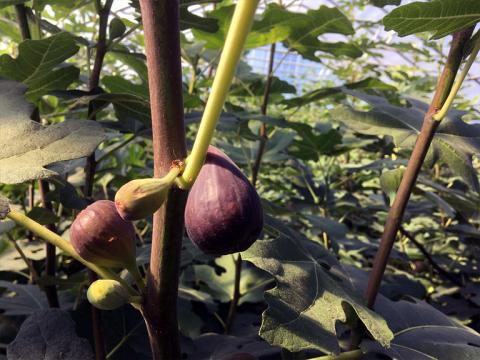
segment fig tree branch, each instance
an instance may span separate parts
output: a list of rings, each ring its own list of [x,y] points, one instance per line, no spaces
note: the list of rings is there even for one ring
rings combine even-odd
[[[430,254],[420,242],[415,239],[414,235],[405,230],[401,225],[399,228],[400,233],[416,246],[423,255],[435,270],[442,276],[447,279],[454,284],[462,288],[464,285],[461,280],[447,271],[442,268],[433,258]]]
[[[107,52],[107,34],[108,20],[113,0],[107,0],[102,7],[101,1],[95,1],[99,21],[98,30],[98,36],[96,46],[96,50],[93,68],[90,73],[89,84],[90,92],[99,86],[100,79],[100,75],[103,65],[105,56]],[[91,305],[92,330],[94,334],[95,352],[97,360],[104,359],[106,355],[103,328],[101,322],[101,311]],[[83,191],[85,198],[90,198],[93,193],[94,181],[97,164],[94,152],[87,159],[85,169],[85,182]],[[95,121],[95,113],[92,101],[88,107],[88,118]],[[90,282],[96,281],[96,277],[95,273],[89,271]]]
[[[252,167],[252,176],[251,181],[254,187],[257,181],[262,159],[268,139],[266,125],[262,122],[259,132],[260,139],[257,153],[255,161]],[[266,81],[264,91],[263,99],[261,107],[261,114],[266,116],[269,99],[271,86],[273,75],[273,69],[276,46],[274,42],[270,48],[268,68]]]
[[[24,40],[31,39],[31,34],[29,26],[26,8],[23,4],[19,4],[15,6],[18,22],[23,41]],[[56,261],[55,246],[48,243],[46,244],[45,272],[47,276],[55,277],[56,269]],[[47,210],[52,211],[53,209],[52,203],[45,197],[49,191],[49,185],[47,181],[43,180],[39,180],[38,183],[42,205]],[[50,307],[59,307],[59,303],[57,291],[55,285],[45,286],[45,292],[47,297],[48,303]],[[31,207],[34,207],[34,186],[32,183],[30,194]],[[35,121],[40,123],[40,116],[38,108],[36,108],[33,115]],[[55,226],[51,224],[50,229],[55,232]]]
[[[162,1],[150,0],[140,0],[140,5],[144,32],[148,74],[153,142],[154,164],[154,176],[160,178],[169,172],[173,160],[183,160],[186,156],[186,150],[182,90],[183,86],[182,77],[180,43],[179,0]],[[153,359],[181,359],[177,314],[177,301],[181,247],[184,229],[184,211],[187,195],[186,191],[174,188],[170,190],[167,200],[154,215],[150,264],[147,274],[147,287],[141,311],[146,323]]]
[[[96,6],[99,20],[98,36],[96,46],[96,50],[93,68],[90,73],[89,84],[88,83],[90,92],[99,86],[100,79],[100,75],[103,65],[105,56],[108,48],[107,43],[107,36],[108,20],[113,0],[107,0],[104,6],[102,6],[100,1],[96,2]],[[92,196],[93,190],[95,171],[96,173],[97,162],[95,158],[95,154],[91,154],[87,159],[87,162],[85,168],[85,174],[84,195],[88,198]],[[95,113],[93,103],[90,101],[88,111],[88,118],[95,121]]]
[[[404,212],[419,173],[437,128],[440,122],[433,119],[433,117],[442,106],[450,92],[461,63],[466,45],[472,34],[474,28],[454,33],[451,46],[445,67],[438,81],[435,94],[428,110],[425,116],[422,128],[416,142],[398,190],[393,203],[389,211],[379,247],[375,257],[372,270],[370,274],[365,296],[368,307],[373,308],[380,285],[396,235],[401,224]]]

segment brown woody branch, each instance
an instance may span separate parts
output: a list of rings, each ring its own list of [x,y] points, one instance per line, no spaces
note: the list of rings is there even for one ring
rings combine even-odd
[[[181,56],[180,48],[179,0],[166,1],[140,0],[140,4],[145,38],[145,48],[147,60],[152,124],[154,159],[154,177],[161,177],[168,172],[173,160],[184,159],[186,155],[185,132],[183,114]],[[184,214],[187,192],[179,189],[173,189],[161,209],[154,214],[151,255],[149,271],[147,275],[147,287],[142,312],[146,323],[154,359],[181,359],[180,352],[177,313],[178,282],[181,246],[183,236]]]

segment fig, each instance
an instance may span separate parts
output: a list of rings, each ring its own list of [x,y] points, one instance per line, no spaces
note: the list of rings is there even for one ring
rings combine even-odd
[[[135,229],[132,222],[122,219],[117,210],[113,201],[105,200],[100,200],[93,203],[80,212],[72,224],[70,230],[70,240],[77,253],[84,259],[101,266],[117,268],[131,268],[135,265]]]
[[[117,192],[115,196],[115,204],[118,212],[123,219],[132,221],[142,219],[153,214],[157,210],[159,209],[164,202],[166,200],[171,183],[167,183],[161,179],[152,178],[150,179],[138,179],[130,181],[121,187]]]
[[[129,302],[129,296],[128,292],[118,281],[109,279],[101,279],[93,282],[89,287],[87,291],[87,298],[92,305],[102,310],[113,310],[120,307]]]
[[[161,178],[136,179],[124,184],[117,192],[115,196],[115,204],[120,215],[123,219],[132,221],[142,219],[151,215],[160,208],[167,198],[169,189],[173,184],[177,176],[180,172],[183,163],[174,162],[168,174]]]
[[[189,193],[185,210],[185,227],[189,238],[199,249],[208,254],[221,255],[244,251],[254,243],[261,233],[263,226],[263,211],[260,198],[253,186],[231,159],[217,148],[210,146],[207,152],[205,162]]]

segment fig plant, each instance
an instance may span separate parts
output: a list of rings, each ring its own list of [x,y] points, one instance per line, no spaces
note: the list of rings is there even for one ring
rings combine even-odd
[[[0,198],[0,230],[26,267],[28,277],[10,266],[8,251],[0,247],[1,267],[15,282],[1,281],[0,305],[9,316],[16,300],[24,305],[26,294],[38,294],[33,282],[46,292],[49,306],[64,306],[66,292],[85,298],[93,305],[91,323],[96,358],[151,358],[137,339],[148,337],[153,359],[259,358],[306,359],[407,358],[464,359],[480,357],[477,287],[478,188],[476,153],[480,150],[479,126],[465,120],[475,118],[472,103],[459,96],[465,81],[475,82],[475,61],[479,52],[478,1],[437,0],[404,5],[388,13],[386,6],[399,5],[398,1],[351,2],[346,0],[330,1],[328,6],[290,11],[295,4],[267,2],[258,9],[258,0],[220,1],[130,1],[127,8],[113,0],[59,1],[0,3],[0,31],[20,43],[19,47],[0,41],[13,55],[0,56],[0,129],[5,143],[0,152],[0,190],[11,199]],[[276,77],[292,54],[332,69],[335,78],[318,80],[323,87],[312,90],[306,81]],[[434,38],[414,37],[422,44],[379,40],[368,32],[380,25],[360,20],[363,9],[386,13],[384,25],[402,36],[424,31],[434,32]],[[267,76],[252,73],[249,65],[240,61],[245,48],[267,50]],[[409,66],[390,67],[383,51],[400,54]],[[36,260],[35,240],[47,240],[45,266]],[[98,22],[95,31],[77,27],[79,13]],[[399,95],[396,86],[413,94],[434,95],[430,103]],[[421,60],[445,66],[435,86],[435,66],[419,67]],[[121,317],[124,331],[112,347],[111,335]],[[445,61],[439,38],[453,35]],[[15,16],[21,32],[8,30]],[[42,208],[35,207],[37,187]],[[250,66],[258,53],[249,53]],[[70,242],[60,235],[69,230]],[[303,86],[304,96],[293,95]],[[76,33],[59,32],[59,26]],[[72,160],[87,156],[86,163]]]

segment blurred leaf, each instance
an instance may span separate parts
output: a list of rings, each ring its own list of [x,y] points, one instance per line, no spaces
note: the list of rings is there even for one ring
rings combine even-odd
[[[347,90],[346,93],[362,99],[374,107],[370,112],[357,111],[347,107],[340,107],[331,113],[335,119],[344,123],[357,132],[365,134],[391,136],[397,147],[412,149],[421,128],[428,105],[418,100],[408,99],[411,107],[401,107],[389,104],[387,100],[378,96],[368,95],[359,92]],[[466,124],[461,118],[467,113],[456,110],[450,110],[447,116],[438,127],[426,160],[426,164],[432,164],[436,161],[447,164],[455,174],[459,176],[476,191],[480,191],[477,175],[472,163],[472,155],[480,150],[480,125]]]
[[[92,360],[95,358],[88,340],[77,337],[75,330],[75,324],[67,312],[57,309],[47,309],[49,310],[38,311],[33,314],[24,321],[14,341],[8,345],[7,350],[8,359],[17,360],[59,359],[59,353],[62,358],[72,360]]]
[[[416,33],[425,32],[433,32],[433,39],[441,38],[449,34],[469,27],[480,21],[480,3],[476,0],[435,0],[428,2],[416,2],[398,7],[384,17],[383,21],[386,30],[395,30],[400,36],[404,36]]]
[[[13,5],[22,4],[29,0],[0,0],[0,9],[4,8],[5,7]]]
[[[104,138],[104,134],[101,127],[96,122],[83,120],[67,121],[46,127],[29,119],[33,106],[24,99],[23,94],[25,90],[25,86],[19,83],[0,79],[0,131],[4,145],[0,149],[0,183],[14,184],[36,179],[45,179],[58,176],[57,172],[47,168],[50,164],[79,158],[90,155]]]
[[[5,219],[7,215],[10,211],[9,201],[8,198],[5,197],[0,194],[0,220],[1,220]]]
[[[4,251],[0,255],[0,271],[4,271],[15,272],[24,270],[28,268],[27,265],[18,252],[14,247],[10,247]],[[45,242],[41,241],[20,240],[16,240],[17,243],[27,258],[27,259],[39,261],[44,259],[46,255]]]
[[[225,335],[209,333],[210,334],[204,334],[190,343],[186,344],[182,344],[182,348],[189,358],[197,360],[224,360],[229,359],[234,360],[249,359],[242,357],[230,357],[234,354],[249,354],[258,358],[273,359],[279,359],[281,356],[281,350],[276,347],[271,347],[257,336],[249,336],[237,337]]]
[[[207,18],[199,16],[189,11],[188,8],[189,6],[194,5],[198,3],[204,3],[204,0],[180,0],[180,26],[181,30],[194,29],[198,29],[207,32],[213,32],[217,31],[218,27],[217,22],[214,18],[209,17]],[[140,13],[140,6],[138,0],[131,0],[130,5],[134,7]],[[217,2],[216,0],[208,1],[212,3]]]
[[[326,88],[322,88],[309,92],[302,96],[289,99],[283,101],[283,104],[287,105],[287,109],[289,108],[302,106],[315,101],[320,100],[326,97],[337,94],[341,93],[344,89],[357,90],[367,90],[371,89],[375,90],[379,90],[396,91],[395,87],[387,84],[376,78],[367,78],[357,82],[347,84],[337,87]]]
[[[371,3],[375,6],[379,7],[383,7],[389,5],[400,5],[401,1],[402,0],[370,0]]]
[[[406,168],[402,167],[396,169],[384,171],[380,177],[380,183],[382,190],[388,197],[390,201],[390,205],[392,205],[404,174]]]
[[[37,222],[43,225],[49,225],[54,224],[59,221],[59,218],[51,211],[42,207],[34,207],[28,212],[27,216],[31,218]]]
[[[124,34],[127,29],[124,23],[120,18],[116,17],[115,17],[110,21],[109,28],[109,39],[112,40],[120,37]]]
[[[215,264],[221,268],[221,273],[219,273],[210,265],[194,265],[196,281],[204,284],[204,291],[210,294],[213,298],[222,302],[230,302],[233,296],[235,277],[235,261],[232,255],[227,255],[219,257],[215,260]],[[267,282],[271,279],[263,272],[248,264],[243,264],[241,273],[240,292],[241,296],[239,301],[239,305],[245,302],[259,302],[263,300],[263,290],[264,286],[258,286]],[[250,291],[250,289],[255,289],[255,291]]]
[[[74,55],[78,52],[79,48],[76,44],[73,36],[65,32],[40,40],[25,40],[19,46],[19,56],[15,59],[6,54],[0,56],[0,76],[23,82],[28,88],[26,95],[28,98],[34,100],[43,95],[53,90],[65,89],[69,85],[78,78],[79,70],[73,66],[61,64],[67,59]]]
[[[442,360],[457,359],[477,359],[480,355],[480,334],[471,329],[464,326],[440,312],[425,302],[409,297],[400,301],[392,301],[379,293],[375,305],[375,312],[384,317],[395,335],[390,344],[390,348],[384,348],[369,340],[364,340],[361,345],[362,349],[372,353],[384,354],[400,360],[421,359],[429,360],[434,359]],[[354,284],[362,290],[367,286],[368,274],[360,269],[348,267],[347,271]]]

